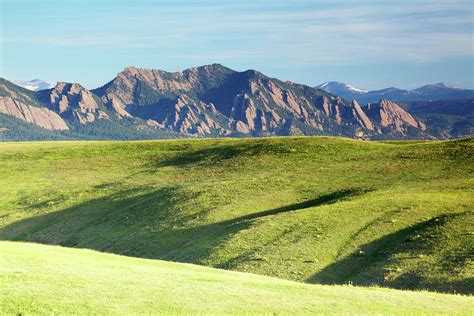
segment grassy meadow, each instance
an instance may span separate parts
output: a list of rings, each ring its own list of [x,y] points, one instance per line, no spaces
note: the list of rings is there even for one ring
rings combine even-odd
[[[199,140],[0,143],[0,240],[21,241],[88,249],[134,257],[198,264],[210,267],[251,273],[307,283],[332,284],[374,285],[393,288],[469,294],[474,294],[474,208],[474,140],[403,142],[369,142],[327,137],[282,137],[255,139],[207,139]],[[282,283],[312,292],[330,288]],[[10,249],[12,244],[5,243],[2,252]],[[337,287],[349,291],[354,289]]]
[[[424,292],[414,292],[375,288],[362,288],[347,286],[311,285],[251,274],[227,271],[187,264],[133,258],[101,253],[94,251],[15,242],[0,242],[2,257],[0,310],[2,314],[43,315],[58,314],[93,315],[118,314],[125,315],[162,314],[306,314],[379,314],[452,314],[465,315],[474,313],[474,298],[458,295],[452,295]]]

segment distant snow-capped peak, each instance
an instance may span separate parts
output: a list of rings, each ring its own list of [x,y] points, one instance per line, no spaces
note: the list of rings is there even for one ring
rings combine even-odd
[[[40,79],[32,79],[34,80],[26,81],[18,80],[13,82],[18,85],[29,90],[33,91],[37,91],[46,89],[50,89],[54,86],[48,82],[45,81]]]
[[[346,88],[352,91],[362,93],[366,93],[370,91],[370,90],[365,89],[361,89],[348,84],[345,84]]]
[[[333,82],[335,81],[331,82],[326,82],[317,86],[316,87],[316,88],[324,90],[331,93],[338,91],[344,90],[362,94],[362,93],[366,93],[370,91],[369,90],[358,88],[354,86],[345,83],[337,82]]]

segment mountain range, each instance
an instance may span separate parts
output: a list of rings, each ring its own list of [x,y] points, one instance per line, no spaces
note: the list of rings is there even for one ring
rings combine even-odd
[[[388,98],[382,98],[376,102],[360,105],[357,101],[342,97],[336,93],[325,91],[330,85],[317,88],[272,78],[254,70],[238,72],[218,64],[212,64],[171,73],[159,70],[129,67],[118,73],[116,77],[102,87],[90,91],[77,83],[58,82],[53,88],[37,91],[31,91],[4,79],[0,79],[0,137],[4,140],[49,139],[134,139],[196,137],[239,137],[285,135],[330,135],[369,139],[424,139],[458,137],[468,135],[473,131],[468,120],[467,127],[458,129],[452,134],[452,124],[457,124],[460,118],[456,116],[442,130],[433,128],[424,121]]]
[[[465,89],[448,86],[443,83],[439,83],[427,85],[411,90],[407,90],[391,87],[379,90],[373,90],[361,89],[349,84],[331,81],[333,82],[326,82],[315,87],[349,100],[355,99],[362,103],[377,102],[381,99],[389,99],[396,102],[405,101],[451,100],[468,99],[474,98],[474,90]]]

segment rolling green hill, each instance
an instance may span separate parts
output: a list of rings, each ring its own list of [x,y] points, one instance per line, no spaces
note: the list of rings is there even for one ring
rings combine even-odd
[[[303,138],[241,139],[115,142],[48,142],[0,144],[0,239],[36,242],[97,250],[130,256],[185,262],[312,283],[370,285],[407,289],[426,289],[447,292],[474,294],[473,240],[474,170],[474,141],[470,139],[440,142],[366,142],[335,138],[311,137]]]
[[[141,259],[99,253],[93,251],[23,243],[0,242],[0,248],[2,252],[0,310],[3,315],[33,314],[37,315],[58,314],[93,315],[113,314],[118,315],[169,314],[299,314],[409,314],[452,314],[467,315],[474,312],[474,297],[421,292],[412,292],[375,288],[361,288],[346,286],[309,285],[256,275],[219,270],[193,265]]]

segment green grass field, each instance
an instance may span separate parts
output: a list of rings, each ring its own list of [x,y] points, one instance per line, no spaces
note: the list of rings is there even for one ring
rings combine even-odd
[[[74,314],[78,315],[105,314],[140,315],[156,313],[177,314],[247,314],[251,313],[270,314],[389,314],[453,314],[466,315],[474,313],[474,297],[422,292],[413,292],[374,288],[360,288],[348,286],[311,285],[244,273],[232,272],[193,265],[141,259],[105,254],[93,251],[23,243],[0,242],[0,247],[2,254],[0,311],[4,314],[21,315]]]
[[[90,249],[129,256],[192,263],[223,269],[247,272],[309,283],[369,285],[406,289],[427,289],[441,292],[474,294],[474,215],[474,140],[415,142],[367,142],[325,137],[286,138],[111,142],[45,142],[0,144],[0,240],[25,241]]]

